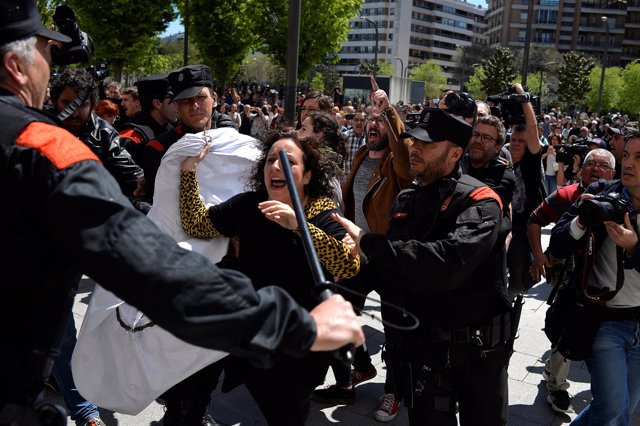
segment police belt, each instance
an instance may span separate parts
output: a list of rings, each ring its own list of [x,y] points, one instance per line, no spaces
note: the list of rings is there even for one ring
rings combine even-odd
[[[469,326],[454,328],[429,328],[424,331],[424,335],[427,341],[434,342],[445,342],[455,344],[473,344],[482,347],[487,347],[491,348],[504,343],[510,338],[511,328],[510,312],[508,311],[491,319],[488,324],[479,326]]]

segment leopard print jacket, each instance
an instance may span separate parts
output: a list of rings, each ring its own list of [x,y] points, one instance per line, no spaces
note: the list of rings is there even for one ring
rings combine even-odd
[[[182,226],[185,232],[190,236],[203,239],[221,237],[221,233],[213,226],[207,208],[199,196],[199,187],[195,172],[182,171],[180,183],[180,199],[179,203]],[[321,263],[336,280],[351,278],[358,273],[360,266],[360,259],[358,255],[353,256],[348,246],[312,224],[308,224],[313,241]],[[325,211],[336,209],[337,205],[330,198],[322,197],[309,201],[305,207],[305,215],[308,220]]]

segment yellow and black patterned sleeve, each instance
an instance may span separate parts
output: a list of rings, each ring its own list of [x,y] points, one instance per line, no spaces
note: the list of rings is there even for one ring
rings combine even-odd
[[[360,264],[360,259],[359,255],[352,256],[348,245],[313,224],[309,223],[309,228],[312,239],[320,261],[325,268],[335,279],[340,280],[350,278],[354,276],[359,272]],[[305,215],[308,220],[322,213],[337,209],[336,205],[330,198],[319,198],[310,201],[305,210]],[[338,226],[336,228],[342,228]]]
[[[327,234],[321,229],[309,223],[310,233],[321,263],[335,279],[341,280],[353,277],[359,272],[360,264],[360,259],[359,255],[352,256],[349,248],[346,244]]]
[[[195,171],[182,171],[180,182],[180,201],[179,199],[181,221],[183,229],[188,235],[198,238],[211,238],[223,236],[214,227],[209,215],[207,208],[199,197],[199,188]]]

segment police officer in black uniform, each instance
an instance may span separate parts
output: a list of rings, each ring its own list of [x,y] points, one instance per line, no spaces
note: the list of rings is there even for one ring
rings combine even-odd
[[[0,300],[0,332],[3,337],[0,365],[0,425],[40,424],[35,404],[55,358],[56,347],[71,310],[73,296],[81,275],[85,273],[129,303],[139,308],[158,325],[190,343],[230,352],[248,358],[259,365],[271,366],[279,352],[299,357],[311,350],[331,350],[352,341],[358,346],[365,340],[351,305],[336,295],[310,313],[302,309],[279,287],[270,287],[255,291],[247,278],[238,272],[220,269],[198,254],[182,249],[128,202],[113,179],[87,146],[61,127],[55,119],[41,112],[50,73],[51,48],[54,41],[71,42],[69,38],[43,27],[34,0],[0,0],[0,123],[0,197],[4,206],[0,210],[0,252],[3,296]]]
[[[508,350],[505,344],[510,336],[510,305],[506,290],[505,264],[501,254],[507,231],[500,226],[503,219],[500,197],[483,183],[459,172],[459,162],[472,134],[472,126],[442,110],[432,110],[424,122],[400,136],[413,138],[410,150],[410,171],[415,180],[411,188],[400,192],[391,213],[389,234],[383,235],[366,233],[345,218],[338,218],[356,243],[356,247],[367,256],[374,276],[380,276],[381,298],[401,304],[421,319],[420,328],[402,337],[395,355],[403,367],[399,376],[403,381],[405,403],[409,408],[409,418],[412,425],[456,425],[456,403],[458,404],[461,425],[507,425],[507,370]]]
[[[219,113],[216,109],[217,103],[217,95],[213,89],[211,69],[207,65],[197,64],[180,68],[170,73],[168,78],[172,91],[171,103],[176,103],[180,122],[176,127],[158,136],[143,147],[142,164],[145,175],[145,192],[147,197],[152,198],[154,193],[155,180],[162,158],[169,148],[186,134],[227,127],[235,128],[232,120],[228,115]]]
[[[121,144],[131,155],[137,164],[142,164],[143,147],[151,140],[164,133],[173,129],[178,117],[175,104],[170,102],[173,95],[167,75],[150,75],[135,82],[138,92],[141,108],[119,131]]]

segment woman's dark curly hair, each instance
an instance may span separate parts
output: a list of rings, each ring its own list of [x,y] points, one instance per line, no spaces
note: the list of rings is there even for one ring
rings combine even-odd
[[[248,182],[249,189],[259,192],[266,191],[266,187],[264,179],[264,170],[267,160],[268,153],[273,145],[278,141],[284,139],[290,139],[301,149],[303,156],[304,172],[311,171],[311,177],[309,182],[306,186],[306,193],[311,199],[321,197],[332,197],[333,191],[330,182],[339,175],[339,170],[335,162],[330,159],[322,148],[322,144],[313,136],[308,138],[301,136],[294,128],[290,127],[275,130],[268,133],[261,143],[261,156],[255,164]]]
[[[321,111],[322,112],[315,112],[310,115],[314,132],[317,136],[324,144],[337,154],[338,167],[342,168],[343,162],[347,154],[344,137],[341,130],[341,126],[335,116],[329,113]]]

